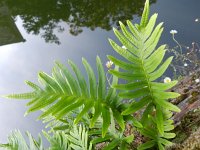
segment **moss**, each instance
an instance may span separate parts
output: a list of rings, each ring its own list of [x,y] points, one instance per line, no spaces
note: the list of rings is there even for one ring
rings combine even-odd
[[[184,93],[185,94],[181,94],[178,98],[175,98],[177,99],[173,101],[173,104],[176,104],[174,105],[178,104],[188,97],[188,94]]]
[[[196,132],[199,127],[200,129],[200,109],[196,109],[195,111],[193,110],[194,111],[189,111],[183,118],[180,123],[181,124],[177,126],[174,130],[174,131],[176,134],[176,136],[174,140],[173,141],[174,143],[178,143],[180,144],[184,142],[187,138],[188,137],[194,132]]]
[[[166,149],[169,150],[200,150],[200,128],[198,128],[198,130],[190,135],[189,138],[186,139],[183,143],[179,144],[175,144],[172,146]]]
[[[182,149],[183,150],[200,150],[200,128],[195,132],[181,145]]]
[[[176,134],[176,138],[172,141],[175,143],[181,143],[182,142],[188,137],[185,132],[179,131],[181,132],[177,132]]]
[[[199,91],[195,90],[194,89],[191,93],[192,97],[197,97],[200,93]]]
[[[189,104],[191,104],[198,100],[197,97],[191,97],[188,101]]]

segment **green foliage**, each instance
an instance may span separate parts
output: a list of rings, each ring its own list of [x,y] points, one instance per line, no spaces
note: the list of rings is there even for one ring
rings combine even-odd
[[[98,117],[102,116],[103,120],[102,132],[102,136],[105,136],[106,133],[110,124],[111,112],[115,112],[113,116],[123,130],[124,130],[124,121],[122,116],[119,111],[120,98],[116,94],[116,89],[111,88],[106,92],[106,78],[102,63],[98,56],[96,62],[97,63],[98,75],[98,85],[93,71],[91,67],[85,59],[83,59],[83,64],[87,72],[89,81],[88,86],[86,81],[76,65],[73,62],[69,61],[70,66],[71,66],[76,78],[73,76],[65,66],[57,62],[53,70],[52,77],[43,72],[39,72],[39,80],[41,87],[29,81],[25,82],[34,89],[34,92],[21,94],[13,94],[6,97],[13,98],[22,99],[26,98],[33,99],[26,105],[30,106],[30,107],[26,114],[39,110],[43,109],[43,112],[39,118],[42,119],[50,115],[54,116],[57,120],[60,119],[64,120],[67,118],[65,116],[73,111],[78,109],[82,106],[82,109],[76,117],[73,123],[77,124],[83,117],[87,113],[91,113],[92,109],[94,111],[90,123],[90,127],[93,127]],[[117,79],[116,76],[113,80],[113,84],[117,84]]]
[[[129,144],[133,141],[134,137],[133,135],[125,136],[122,134],[124,133],[117,130],[116,129],[114,120],[111,116],[111,124],[107,133],[105,136],[106,137],[103,137],[99,134],[101,134],[101,129],[97,130],[98,129],[94,129],[89,132],[90,135],[94,137],[92,141],[91,142],[91,143],[96,144],[104,142],[108,142],[108,144],[104,146],[103,150],[107,150],[116,149],[117,147],[121,150],[128,150]]]
[[[43,132],[46,138],[47,138],[51,145],[49,149],[52,150],[67,150],[65,149],[74,150],[91,150],[92,148],[92,143],[88,142],[88,132],[86,128],[80,125],[79,127],[74,126],[72,130],[66,133],[62,132],[56,132],[56,135],[58,136],[52,137],[47,134],[48,133]]]
[[[179,108],[167,101],[167,99],[171,98],[175,98],[179,96],[179,93],[168,92],[164,92],[168,89],[175,85],[176,81],[169,83],[159,83],[155,81],[162,76],[168,67],[172,60],[172,56],[163,62],[165,51],[165,45],[160,46],[156,49],[160,36],[163,30],[162,23],[156,26],[154,30],[153,29],[155,25],[157,14],[155,14],[148,20],[149,8],[149,4],[146,0],[145,8],[142,17],[140,25],[132,25],[128,20],[127,24],[129,29],[128,31],[124,24],[120,23],[122,34],[114,28],[114,32],[120,42],[128,49],[124,49],[113,41],[114,40],[109,39],[110,43],[115,51],[125,58],[129,62],[124,62],[112,56],[108,56],[108,58],[125,71],[108,70],[113,75],[128,81],[124,84],[113,85],[114,87],[122,91],[118,95],[126,100],[126,98],[134,100],[125,111],[122,112],[122,115],[128,115],[146,107],[142,117],[141,122],[144,127],[141,131],[149,132],[145,135],[152,139],[152,140],[140,146],[139,149],[145,149],[153,146],[156,144],[158,145],[159,149],[163,149],[163,145],[167,145],[171,144],[167,140],[162,138],[169,138],[170,133],[165,132],[165,123],[166,119],[164,111],[174,111],[178,112],[181,110]],[[154,128],[148,131],[152,125],[154,123]],[[152,123],[148,123],[150,118]]]
[[[6,144],[0,144],[0,147],[8,150],[31,150],[29,149],[34,150],[44,150],[44,148],[42,144],[41,136],[40,135],[38,141],[33,138],[29,132],[26,132],[26,134],[29,140],[29,146],[23,136],[20,132],[21,131],[16,130],[12,132],[8,138],[8,143]]]
[[[121,43],[127,49],[120,47],[114,40],[109,39],[111,45],[116,52],[126,60],[121,60],[112,56],[108,56],[108,59],[112,61],[115,65],[115,69],[110,69],[109,72],[112,76],[112,81],[111,85],[106,82],[106,77],[102,63],[98,56],[96,62],[98,76],[97,80],[94,71],[84,58],[82,61],[88,76],[88,82],[84,77],[77,66],[72,61],[68,61],[72,71],[71,73],[65,66],[58,62],[56,63],[51,76],[43,72],[39,73],[39,86],[29,81],[25,83],[33,88],[33,92],[21,94],[12,94],[7,96],[8,98],[23,99],[31,99],[28,103],[29,108],[26,114],[42,109],[42,113],[38,118],[45,120],[54,133],[52,139],[49,135],[45,134],[51,143],[57,143],[51,147],[61,146],[60,147],[70,147],[73,149],[92,149],[91,142],[94,146],[99,143],[106,142],[103,148],[107,150],[114,149],[127,149],[135,136],[124,134],[126,123],[130,123],[143,135],[149,139],[146,143],[141,144],[138,148],[139,150],[151,148],[156,148],[163,150],[165,146],[172,145],[168,139],[175,137],[175,134],[170,132],[173,128],[172,111],[180,112],[179,108],[168,101],[169,98],[176,98],[180,94],[172,92],[165,92],[175,85],[178,81],[173,81],[169,83],[160,83],[156,80],[162,76],[172,61],[172,56],[164,61],[165,49],[165,44],[157,47],[163,28],[161,23],[156,26],[156,22],[157,14],[152,15],[149,20],[149,1],[147,0],[145,6],[140,24],[133,25],[130,21],[127,21],[127,27],[120,21],[121,32],[114,28],[114,32]],[[134,118],[132,114],[142,110],[141,118]],[[55,130],[61,130],[65,132],[54,138]],[[117,79],[123,79],[125,84],[119,84]],[[131,103],[126,103],[122,100],[127,100]],[[82,125],[86,126],[87,130]]]
[[[50,148],[49,146],[48,150],[71,150],[71,147],[69,146],[70,142],[67,137],[65,133],[63,132],[55,132],[54,131],[53,136],[48,135],[47,133],[43,131],[43,133],[46,138],[50,144]]]
[[[71,131],[66,133],[62,131],[60,132],[53,132],[53,136],[50,135],[43,131],[43,133],[46,138],[50,144],[50,146],[49,148],[45,148],[43,145],[42,140],[40,134],[38,140],[35,140],[29,132],[26,132],[29,142],[29,145],[26,141],[26,138],[24,138],[20,131],[16,130],[12,132],[8,138],[8,143],[6,144],[1,144],[0,147],[4,148],[8,150],[46,150],[44,149],[53,150],[91,150],[92,148],[92,143],[90,142],[88,142],[88,132],[86,128],[80,125],[79,127],[74,126],[72,130]]]

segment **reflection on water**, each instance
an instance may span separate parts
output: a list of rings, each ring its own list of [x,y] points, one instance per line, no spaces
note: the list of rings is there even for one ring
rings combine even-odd
[[[103,1],[91,0],[84,1],[76,0],[25,0],[27,1],[21,0],[3,0],[9,9],[13,17],[15,17],[19,15],[23,21],[23,25],[27,32],[34,34],[40,34],[42,38],[44,38],[46,42],[51,42],[59,44],[60,42],[58,36],[53,32],[56,30],[62,33],[65,29],[65,27],[59,24],[62,21],[68,24],[70,28],[69,31],[72,35],[78,35],[83,31],[82,28],[85,27],[89,28],[93,30],[98,27],[106,30],[110,30],[112,26],[118,22],[119,20],[123,21],[128,19],[132,20],[134,15],[141,15],[145,0],[101,0]],[[150,0],[151,4],[156,2],[156,0]]]
[[[0,2],[0,46],[14,43],[21,42],[25,41],[22,36],[15,24],[14,19],[12,18],[8,8],[4,3]]]

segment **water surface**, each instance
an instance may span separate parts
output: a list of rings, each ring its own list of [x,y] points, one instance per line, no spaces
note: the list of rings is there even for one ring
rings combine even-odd
[[[26,92],[30,90],[24,83],[24,79],[37,82],[37,74],[40,70],[50,73],[54,60],[59,60],[63,63],[66,63],[68,58],[72,60],[84,71],[80,58],[85,57],[94,68],[96,55],[100,56],[103,62],[107,62],[106,55],[109,54],[115,55],[115,54],[108,42],[108,38],[116,39],[111,30],[113,26],[118,27],[118,22],[120,19],[123,23],[127,18],[134,22],[138,22],[145,2],[140,0],[108,1],[103,1],[99,2],[94,0],[93,1],[81,2],[77,0],[68,1],[64,0],[15,0],[4,0],[0,2],[0,36],[5,41],[0,43],[0,72],[0,96],[5,94]],[[190,46],[192,42],[200,43],[200,22],[195,22],[195,18],[200,18],[200,12],[199,8],[200,4],[200,0],[151,0],[151,13],[155,12],[159,13],[158,22],[164,21],[164,31],[160,43],[165,43],[172,47],[176,46],[176,43],[172,40],[170,32],[171,28],[179,31],[175,36],[180,43]],[[19,129],[23,131],[29,130],[35,137],[44,127],[40,122],[36,122],[35,120],[39,113],[33,113],[26,117],[22,117],[27,109],[25,106],[26,101],[7,100],[0,97],[0,142],[5,142],[8,133],[14,129]]]

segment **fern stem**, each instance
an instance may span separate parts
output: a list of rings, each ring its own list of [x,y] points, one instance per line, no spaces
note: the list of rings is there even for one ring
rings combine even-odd
[[[112,77],[113,76],[108,77],[108,74],[109,72],[106,73],[106,78],[110,87],[111,87],[111,85],[110,81]]]

